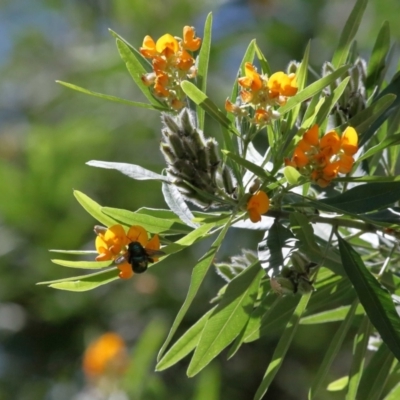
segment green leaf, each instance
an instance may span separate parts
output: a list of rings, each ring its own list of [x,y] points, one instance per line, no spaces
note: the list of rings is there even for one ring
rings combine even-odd
[[[196,229],[192,231],[182,238],[175,242],[163,247],[162,251],[166,253],[166,254],[170,254],[178,252],[190,246],[196,242],[203,239],[209,237],[212,233],[209,232],[218,224],[214,223],[208,223],[202,225]],[[228,218],[224,221],[226,222]]]
[[[369,319],[365,315],[359,327],[357,334],[354,338],[353,347],[353,355],[352,362],[350,370],[346,396],[346,400],[355,400],[361,377],[364,366],[367,349],[369,338],[371,331],[371,325]]]
[[[95,250],[65,250],[55,249],[51,249],[47,251],[51,252],[64,254],[79,255],[98,255],[98,252]]]
[[[254,45],[256,56],[260,63],[262,72],[264,74],[271,75],[271,69],[267,60],[259,47],[254,40]],[[255,57],[253,55],[253,57],[251,60]],[[251,62],[253,61],[248,61]]]
[[[344,376],[330,383],[327,388],[328,391],[340,391],[346,388],[348,384],[348,376]]]
[[[386,148],[400,144],[400,133],[398,133],[387,137],[382,141],[375,146],[374,146],[366,151],[362,156],[357,159],[357,164],[361,161],[368,158],[377,153],[385,149]]]
[[[186,234],[193,229],[183,224],[183,223],[155,217],[148,215],[121,209],[103,207],[102,212],[123,224],[128,226],[137,225],[141,226],[151,233],[157,234],[161,233],[166,234]]]
[[[125,63],[128,70],[131,76],[139,88],[152,105],[163,108],[160,102],[155,99],[149,88],[143,83],[141,78],[143,74],[147,72],[140,61],[137,53],[133,51],[127,44],[119,39],[116,39],[117,47],[120,55],[122,59]]]
[[[84,209],[94,218],[101,223],[107,227],[113,226],[114,225],[119,223],[112,218],[102,213],[102,207],[97,203],[86,195],[79,191],[76,190],[73,192],[75,197]]]
[[[279,297],[273,293],[269,299],[273,299],[275,296],[275,300],[267,310],[263,313],[265,306],[257,311],[255,310],[256,314],[251,317],[245,332],[243,342],[248,343],[257,340],[262,336],[275,334],[281,331],[288,323],[293,314],[294,311],[299,302],[300,298],[299,296],[289,296]],[[267,304],[269,304],[269,300]]]
[[[357,0],[355,5],[347,20],[341,35],[338,46],[333,56],[332,63],[335,68],[336,68],[345,63],[347,59],[351,45],[360,24],[362,19],[363,14],[367,5],[367,0]]]
[[[309,63],[310,45],[310,41],[309,41],[305,50],[304,55],[301,62],[299,67],[296,73],[296,81],[298,86],[298,90],[303,90],[306,84],[307,80],[307,76]],[[288,126],[291,128],[295,125],[301,108],[301,104],[298,104],[293,110],[290,122]]]
[[[155,105],[144,103],[132,101],[124,99],[110,95],[103,94],[86,89],[73,84],[57,80],[56,82],[64,86],[79,92],[99,98],[110,101],[131,106],[157,111],[168,111],[168,108],[164,107],[160,105]]]
[[[400,397],[400,381],[387,395],[384,399],[385,400],[398,400]]]
[[[87,165],[107,169],[112,169],[116,170],[129,177],[133,179],[140,180],[155,180],[159,181],[170,182],[170,179],[166,176],[162,175],[146,169],[138,165],[123,163],[109,162],[94,160],[86,162]]]
[[[193,400],[220,400],[220,393],[221,379],[219,369],[216,363],[212,364],[205,370],[199,375],[196,386],[194,395]]]
[[[393,354],[385,343],[382,343],[377,351],[373,355],[368,364],[362,376],[357,395],[357,399],[368,400],[377,400],[382,398],[382,392],[384,388],[394,361]]]
[[[238,164],[244,167],[251,172],[262,179],[262,180],[266,179],[275,181],[276,179],[271,176],[266,170],[260,166],[257,165],[233,152],[231,152],[227,150],[221,150],[222,153],[227,155],[227,156],[233,160]]]
[[[380,101],[383,103],[381,108],[384,108],[384,110],[376,110],[377,114],[379,111],[379,118],[375,119],[373,123],[369,127],[363,134],[359,143],[359,146],[361,146],[370,139],[383,123],[394,113],[398,111],[400,104],[400,73],[396,73],[389,85],[379,94],[377,101],[371,104],[371,107],[376,103]],[[398,129],[398,126],[395,126],[396,130]],[[361,112],[355,116],[357,117]],[[349,124],[353,126],[355,125]]]
[[[47,285],[50,287],[57,289],[71,291],[86,291],[91,290],[100,286],[111,282],[115,280],[119,279],[118,274],[118,268],[113,268],[106,271],[99,272],[91,274],[81,276],[62,279],[44,282],[37,283],[37,285]]]
[[[187,372],[189,378],[195,375],[200,371],[239,335],[240,331],[245,327],[257,296],[260,280],[264,273],[258,261],[238,275],[229,283],[221,301],[206,323],[198,345],[193,356]]]
[[[382,95],[378,98],[369,106],[365,109],[359,112],[348,121],[348,125],[354,127],[359,136],[359,147],[366,143],[381,125],[388,117],[389,113],[396,105],[396,95],[389,93],[388,94]]]
[[[388,21],[385,21],[382,26],[379,32],[374,45],[368,65],[367,71],[366,86],[368,92],[371,92],[375,86],[379,87],[381,82],[383,73],[385,69],[386,61],[386,57],[389,51],[390,47],[390,30]]]
[[[123,387],[129,395],[131,399],[144,399],[144,391],[147,385],[147,380],[153,370],[154,363],[158,349],[161,344],[166,331],[166,323],[159,319],[153,319],[147,326],[145,330],[141,334],[139,339],[135,344],[128,370],[125,372],[123,380]]]
[[[207,76],[209,63],[211,43],[212,29],[212,13],[209,13],[207,17],[205,22],[203,38],[201,48],[199,54],[196,82],[199,89],[204,93],[206,93],[207,80]],[[202,130],[204,130],[204,123],[205,113],[203,108],[198,105],[197,108],[197,115],[198,127]]]
[[[339,248],[342,260],[346,273],[351,281],[366,312],[370,320],[377,330],[386,344],[398,360],[400,360],[400,319],[397,313],[391,297],[387,290],[381,286],[377,280],[372,275],[365,266],[361,258],[345,240],[338,236]]]
[[[297,93],[296,95],[289,99],[285,105],[278,109],[278,112],[282,115],[288,112],[295,107],[300,103],[312,97],[323,90],[327,86],[345,73],[349,69],[349,65],[345,65],[328,75],[318,80]]]
[[[171,184],[163,183],[162,186],[162,191],[165,201],[170,209],[188,226],[194,228],[198,227],[197,223],[193,222],[194,217],[192,213],[186,203],[183,197],[175,185]]]
[[[346,316],[339,328],[336,332],[325,353],[322,363],[321,363],[317,373],[309,390],[308,397],[309,400],[313,399],[315,397],[323,383],[331,366],[334,359],[338,353],[340,349],[348,331],[353,321],[358,304],[358,301],[354,301],[351,307],[349,308]]]
[[[200,339],[201,334],[208,319],[216,307],[214,307],[205,314],[187,331],[180,337],[162,358],[158,363],[156,367],[156,371],[161,371],[166,369],[170,367],[178,362],[190,353],[197,345]]]
[[[255,395],[254,400],[261,400],[268,389],[280,367],[281,366],[289,347],[297,330],[301,316],[305,310],[312,293],[312,291],[301,298],[284,331],[281,336],[277,346],[273,354],[272,359],[268,366],[262,381]]]
[[[343,321],[346,317],[351,307],[352,306],[348,305],[339,307],[333,309],[310,315],[303,317],[300,323],[306,325],[315,324],[323,324],[331,322]],[[359,304],[356,310],[355,315],[360,315],[364,313],[364,308]]]
[[[180,323],[184,317],[199,289],[204,278],[215,257],[228,230],[234,216],[233,215],[225,225],[218,236],[204,256],[202,257],[193,269],[191,279],[190,286],[185,300],[175,319],[168,335],[158,355],[158,361],[160,360],[173,337]],[[167,252],[168,245],[163,251]]]
[[[99,269],[109,267],[112,263],[112,261],[101,261],[103,262],[95,261],[72,261],[56,259],[52,259],[51,261],[55,264],[63,266],[72,268],[93,269]]]
[[[232,126],[231,122],[219,108],[215,104],[207,95],[200,90],[192,83],[188,81],[183,81],[181,84],[182,89],[189,98],[194,101],[194,103],[202,108],[214,119],[220,124],[236,135],[240,136],[236,129]]]
[[[320,204],[324,204],[332,206],[343,211],[358,214],[374,211],[388,206],[396,202],[400,197],[400,182],[389,182],[385,183],[369,183],[357,186],[337,196],[335,196],[319,201]],[[368,202],[364,200],[368,198]]]
[[[319,111],[316,118],[316,124],[318,124],[321,130],[324,131],[328,122],[328,117],[331,113],[332,110],[345,90],[349,82],[350,78],[351,77],[347,77],[336,87],[332,94],[326,97],[324,102]]]
[[[298,184],[301,180],[302,178],[302,176],[297,169],[291,166],[286,166],[283,171],[283,173],[285,177],[289,184],[294,185]]]

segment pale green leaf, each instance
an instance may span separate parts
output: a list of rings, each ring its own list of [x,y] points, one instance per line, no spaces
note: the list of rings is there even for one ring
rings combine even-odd
[[[74,261],[55,259],[50,260],[55,264],[63,266],[72,268],[91,269],[99,269],[109,267],[112,263],[112,261]]]

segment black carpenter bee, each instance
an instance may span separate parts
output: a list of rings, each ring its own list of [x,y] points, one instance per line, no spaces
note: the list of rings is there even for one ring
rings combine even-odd
[[[138,241],[134,241],[128,244],[128,250],[125,256],[126,261],[131,264],[133,272],[139,274],[137,273],[142,273],[146,271],[148,267],[148,263],[154,263],[154,256],[158,256],[165,255],[164,251],[157,250],[145,249]]]

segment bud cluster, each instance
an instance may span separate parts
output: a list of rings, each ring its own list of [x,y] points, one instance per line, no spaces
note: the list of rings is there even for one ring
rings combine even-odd
[[[189,109],[185,108],[176,116],[172,116],[166,113],[162,113],[162,134],[161,151],[168,165],[167,172],[184,197],[200,208],[217,207],[224,205],[227,199],[236,200],[237,190],[236,182],[228,166],[222,163],[219,153],[218,144],[214,138],[205,138],[202,131],[196,127],[195,116]]]
[[[328,87],[324,91],[326,95],[331,95],[332,93],[345,78],[350,77],[349,82],[340,98],[336,104],[332,112],[333,120],[333,126],[338,126],[343,124],[366,108],[367,97],[366,90],[366,79],[367,73],[365,60],[361,58],[357,58],[351,68],[348,69],[341,77],[336,80]],[[332,73],[335,69],[330,62],[326,62],[322,68],[322,75],[323,77]]]
[[[315,263],[310,261],[303,253],[297,251],[292,253],[290,259],[292,264],[290,267],[286,266],[282,268],[280,276],[271,277],[271,287],[273,291],[280,295],[289,294],[294,294],[298,293],[302,295],[314,290],[313,281],[311,278],[312,270],[318,265]]]

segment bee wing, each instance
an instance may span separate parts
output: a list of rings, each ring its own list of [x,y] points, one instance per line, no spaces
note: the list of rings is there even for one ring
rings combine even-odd
[[[146,251],[147,255],[151,257],[155,257],[165,255],[165,252],[164,252],[160,250],[146,249]]]

